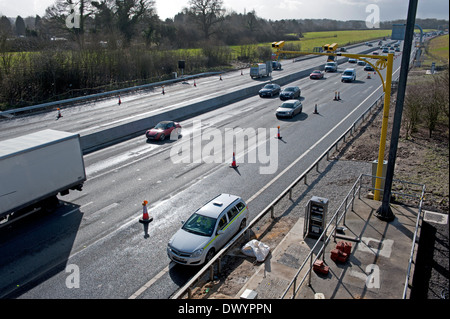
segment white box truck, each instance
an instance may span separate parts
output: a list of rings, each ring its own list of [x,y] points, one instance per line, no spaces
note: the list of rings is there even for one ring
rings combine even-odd
[[[58,202],[57,194],[66,195],[71,190],[81,190],[86,177],[84,162],[80,141],[80,135],[49,129],[7,140],[0,141],[0,223],[5,223],[9,220],[21,215],[27,214],[40,208],[53,209],[57,206]]]
[[[268,61],[265,63],[256,63],[251,65],[250,70],[250,75],[252,79],[254,78],[258,78],[266,76],[270,76],[272,72],[272,61]]]

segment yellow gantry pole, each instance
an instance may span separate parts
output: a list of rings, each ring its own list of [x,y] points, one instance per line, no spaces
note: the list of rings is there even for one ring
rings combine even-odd
[[[392,81],[393,59],[393,54],[389,52],[387,60],[387,64],[386,79],[384,87],[384,93],[385,91],[383,114],[382,125],[378,157],[375,188],[374,195],[374,200],[380,201],[380,191],[382,180],[382,173],[386,141],[388,121],[389,117],[390,102],[391,88]]]
[[[375,188],[374,195],[374,199],[378,201],[380,200],[380,192],[382,180],[382,172],[386,142],[387,130],[389,115],[392,78],[393,62],[394,53],[388,53],[387,60],[386,62],[386,56],[377,56],[362,54],[323,53],[311,52],[288,51],[280,50],[284,45],[283,41],[277,43],[273,43],[272,46],[278,48],[276,53],[277,57],[282,53],[288,54],[315,55],[331,55],[358,58],[365,57],[380,60],[385,60],[387,69],[386,74],[386,81],[384,82],[380,72],[378,71],[384,67],[375,68],[380,77],[385,95],[384,100],[384,104],[382,126],[380,140],[378,159],[377,167]],[[369,64],[373,65],[369,61]]]

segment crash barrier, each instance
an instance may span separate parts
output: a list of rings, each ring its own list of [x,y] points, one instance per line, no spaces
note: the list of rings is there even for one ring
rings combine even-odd
[[[303,180],[306,185],[307,183],[307,175],[314,169],[319,170],[319,163],[325,158],[329,161],[329,155],[334,149],[338,150],[338,144],[345,141],[346,136],[353,133],[358,125],[363,123],[373,111],[383,105],[384,93],[370,106],[363,113],[328,149],[319,156],[313,164],[312,164],[293,182],[264,209],[243,229],[229,242],[207,263],[180,289],[170,298],[173,299],[180,299],[187,294],[189,299],[192,297],[192,289],[205,274],[209,273],[210,280],[213,281],[215,269],[217,264],[217,272],[221,273],[221,265],[222,259],[227,253],[236,244],[245,236],[248,240],[249,230],[251,229],[270,212],[271,219],[275,219],[275,206],[287,195],[292,199],[292,189]]]
[[[234,102],[256,95],[261,88],[262,82],[250,82],[249,86],[230,93],[222,94],[219,91],[211,95],[206,99],[202,101],[189,104],[187,103],[183,106],[166,111],[155,110],[155,114],[117,126],[81,136],[81,145],[84,155],[91,152],[118,142],[144,134],[147,129],[154,126],[159,122],[168,118],[176,121],[180,121],[227,105]],[[297,72],[292,73],[272,81],[282,86],[302,78],[307,77],[313,70],[324,67],[322,63],[320,67],[316,66]],[[346,63],[348,59],[344,57],[338,60],[338,64]],[[372,47],[370,50],[365,50],[360,54],[366,54],[374,50]]]
[[[219,74],[221,72],[206,72],[200,74],[173,79],[159,82],[147,84],[121,89],[88,95],[74,98],[51,102],[25,107],[8,110],[0,112],[0,116],[9,117],[14,114],[19,113],[23,113],[30,112],[52,108],[56,106],[61,106],[69,104],[73,104],[81,102],[92,101],[113,96],[117,96],[121,94],[126,93],[162,86],[179,82],[185,81],[190,79]]]
[[[311,285],[311,279],[312,271],[317,264],[324,253],[332,237],[335,243],[339,225],[345,225],[345,221],[346,215],[349,210],[353,211],[353,206],[355,197],[361,198],[361,190],[366,189],[369,191],[382,190],[372,187],[372,179],[377,178],[385,179],[382,177],[378,177],[370,175],[361,174],[356,181],[334,214],[332,215],[322,233],[318,238],[314,246],[310,249],[309,253],[305,258],[302,264],[285,290],[282,294],[280,299],[284,299],[291,290],[290,298],[294,299],[308,277],[308,285]],[[408,286],[410,280],[411,266],[413,261],[419,223],[422,217],[422,206],[425,189],[424,185],[394,179],[392,184],[401,184],[401,187],[393,187],[393,189],[402,189],[402,192],[392,191],[392,194],[400,197],[404,196],[418,198],[419,200],[419,209],[416,221],[415,229],[406,277],[403,295],[403,299],[406,298]],[[303,278],[299,279],[300,274],[303,274]]]

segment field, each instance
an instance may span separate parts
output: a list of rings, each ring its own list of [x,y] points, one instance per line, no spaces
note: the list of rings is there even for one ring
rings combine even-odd
[[[449,34],[440,36],[430,40],[427,44],[425,49],[426,53],[425,59],[423,63],[424,66],[430,66],[432,62],[435,62],[437,67],[438,66],[448,65],[449,57]]]
[[[302,50],[306,51],[310,51],[315,47],[320,47],[326,44],[338,43],[340,47],[353,44],[377,39],[385,37],[390,37],[392,30],[385,30],[376,29],[372,30],[361,30],[339,31],[313,32],[305,33],[303,38],[299,41],[292,41],[294,45],[300,43]]]

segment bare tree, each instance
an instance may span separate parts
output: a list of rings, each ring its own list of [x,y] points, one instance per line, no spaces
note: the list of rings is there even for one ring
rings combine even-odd
[[[208,40],[216,31],[214,27],[223,21],[225,11],[222,6],[223,6],[223,0],[189,0],[190,7],[188,12],[198,26],[202,30],[205,40]]]

